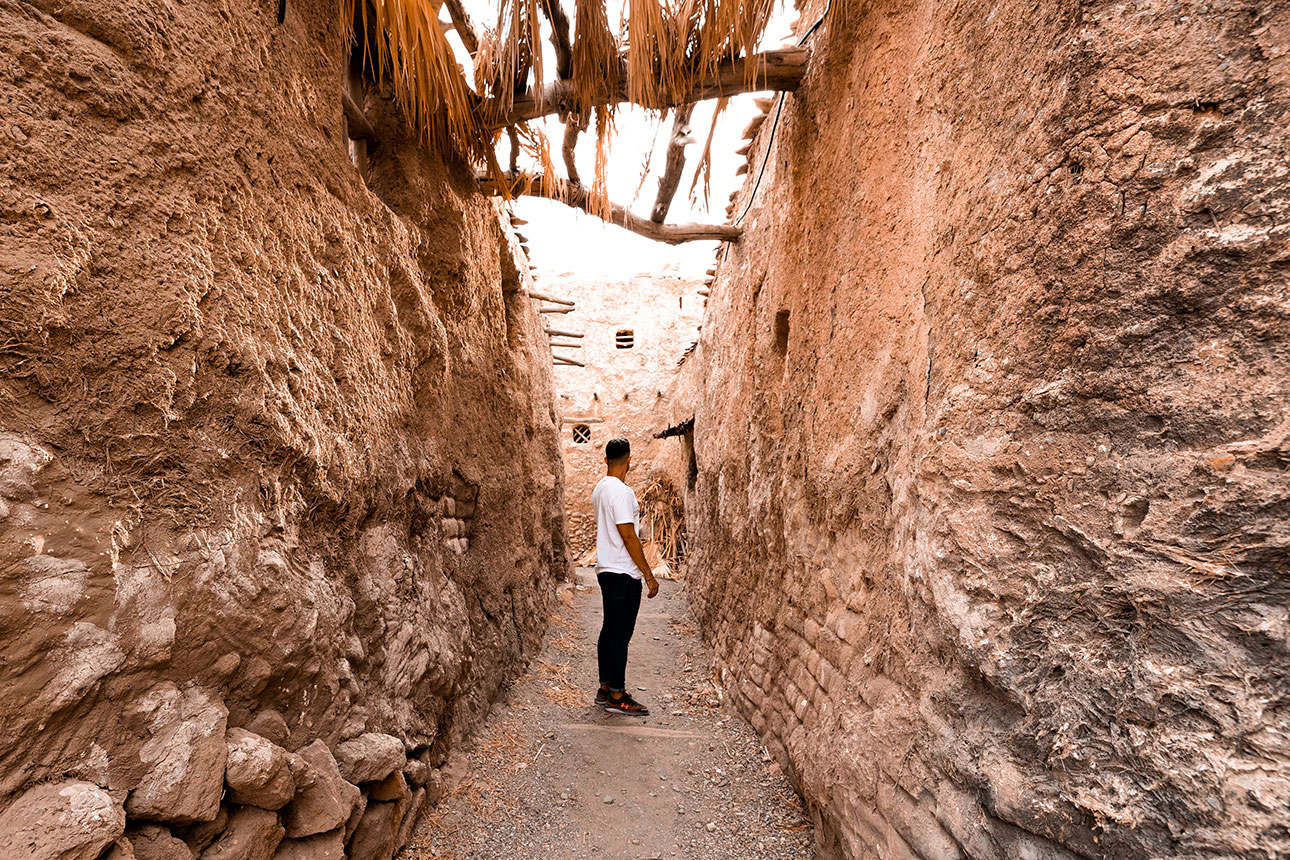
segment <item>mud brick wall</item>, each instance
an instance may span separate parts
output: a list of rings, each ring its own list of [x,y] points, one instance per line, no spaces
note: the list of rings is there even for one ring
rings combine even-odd
[[[539,642],[553,585],[565,562],[558,437],[546,340],[523,287],[512,236],[492,204],[470,191],[465,166],[432,154],[406,132],[396,108],[371,81],[358,97],[378,133],[360,170],[350,153],[340,103],[347,62],[336,2],[291,0],[280,25],[275,2],[0,2],[0,530],[0,855],[97,858],[115,840],[119,856],[336,856],[388,858],[438,784],[437,769]]]
[[[1289,9],[1269,2],[878,2],[851,5],[816,33],[809,78],[760,129],[738,213],[762,175],[742,240],[723,252],[695,360],[697,481],[687,496],[691,596],[721,659],[725,689],[792,772],[820,822],[825,856],[864,858],[1272,857],[1290,852],[1290,749],[1287,745],[1290,566],[1290,292]],[[802,33],[822,10],[815,4],[803,14]]]

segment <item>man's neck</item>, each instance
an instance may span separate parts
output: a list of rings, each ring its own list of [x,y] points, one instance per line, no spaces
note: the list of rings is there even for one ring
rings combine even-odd
[[[625,483],[625,478],[627,474],[627,469],[611,467],[607,469],[607,476],[615,478]]]

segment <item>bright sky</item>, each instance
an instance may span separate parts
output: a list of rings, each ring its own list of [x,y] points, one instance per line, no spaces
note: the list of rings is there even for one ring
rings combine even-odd
[[[711,266],[717,242],[694,242],[671,246],[644,238],[560,204],[536,197],[525,197],[515,201],[514,212],[529,223],[520,229],[529,240],[532,261],[541,274],[552,276],[572,271],[587,278],[605,275],[623,276],[658,270],[672,263],[682,276],[698,278]],[[704,208],[701,181],[696,188],[696,200],[691,202],[689,191],[711,123],[716,101],[699,102],[691,119],[691,137],[697,142],[687,147],[685,171],[667,217],[667,223],[725,223],[729,196],[747,177],[734,175],[745,158],[734,153],[743,145],[742,131],[757,111],[751,94],[734,97],[719,119],[713,139],[710,211]],[[673,120],[624,103],[617,112],[607,175],[610,199],[648,219],[657,192]],[[594,171],[595,137],[593,128],[580,136],[577,152],[578,168],[584,183],[590,185]],[[776,47],[789,36],[790,16],[779,3],[762,43],[764,48]],[[560,152],[564,126],[553,116],[541,121],[558,171],[563,175],[564,167]],[[466,7],[478,26],[497,21],[496,4],[487,0],[466,0]],[[553,51],[547,40],[544,66],[555,69]],[[454,34],[449,37],[466,64],[470,60]],[[509,148],[504,139],[498,157],[505,166]],[[563,0],[566,12],[573,18],[573,0]]]

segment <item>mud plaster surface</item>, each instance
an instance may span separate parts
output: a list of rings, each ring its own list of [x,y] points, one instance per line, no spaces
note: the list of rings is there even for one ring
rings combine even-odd
[[[390,103],[369,86],[364,107],[382,134],[365,183],[347,154],[339,99],[345,56],[334,3],[293,0],[280,27],[266,4],[2,1],[0,9],[0,525],[0,804],[28,784],[69,774],[125,795],[147,775],[158,701],[207,701],[211,732],[252,723],[292,750],[320,737],[329,745],[370,730],[396,735],[410,755],[436,767],[538,638],[563,553],[560,468],[545,342],[521,286],[508,236],[490,203],[465,193],[460,165],[445,164],[408,139]]]
[[[825,853],[846,857],[1284,857],[1290,821],[1288,516],[1290,319],[1286,275],[1290,207],[1286,8],[1271,3],[988,3],[878,2],[818,30],[808,79],[786,105],[743,240],[722,257],[694,368],[698,482],[687,498],[691,599],[730,682],[730,697],[776,750],[814,808]],[[753,149],[757,176],[773,122],[766,122]]]

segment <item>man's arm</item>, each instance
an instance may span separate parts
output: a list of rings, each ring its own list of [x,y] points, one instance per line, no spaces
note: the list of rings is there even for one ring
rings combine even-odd
[[[659,587],[657,580],[652,573],[633,523],[619,523],[617,529],[631,558],[643,575],[643,579],[648,587],[648,597],[653,598],[658,593]]]

